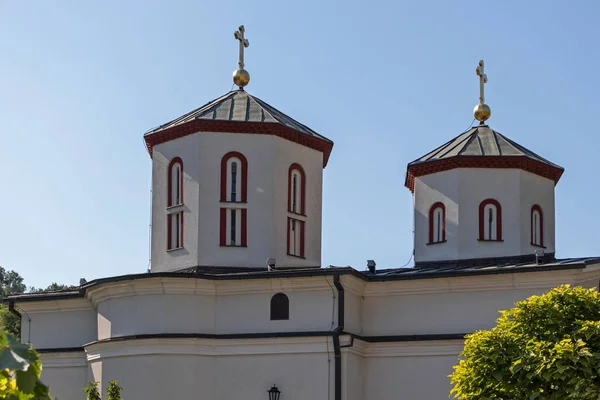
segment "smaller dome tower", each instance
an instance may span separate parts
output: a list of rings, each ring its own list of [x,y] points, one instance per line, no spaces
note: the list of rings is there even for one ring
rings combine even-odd
[[[488,77],[483,73],[483,60],[476,70],[480,80],[480,103],[475,107],[474,114],[480,123],[424,156],[408,164],[405,185],[414,194],[414,240],[415,262],[417,267],[443,263],[459,265],[492,258],[534,258],[536,252],[553,258],[555,250],[555,218],[554,188],[564,171],[561,167],[543,158],[492,129],[484,123],[491,115],[490,108],[484,103],[483,86]]]

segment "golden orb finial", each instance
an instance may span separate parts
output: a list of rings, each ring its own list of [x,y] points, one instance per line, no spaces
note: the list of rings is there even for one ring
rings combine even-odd
[[[480,121],[480,124],[483,124],[486,120],[490,118],[491,114],[491,110],[489,106],[484,103],[484,84],[487,83],[487,76],[484,72],[484,61],[480,60],[477,69],[476,67],[476,72],[479,77],[480,85],[480,91],[479,104],[474,107],[473,113],[475,118]]]
[[[241,89],[248,84],[250,80],[250,76],[248,72],[244,69],[244,48],[247,48],[249,45],[249,41],[244,37],[245,29],[243,25],[241,25],[238,30],[239,31],[234,32],[234,36],[239,42],[239,56],[238,69],[233,72],[233,80],[236,85]]]

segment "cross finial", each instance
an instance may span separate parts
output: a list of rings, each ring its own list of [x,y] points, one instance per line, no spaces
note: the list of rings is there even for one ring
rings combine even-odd
[[[474,111],[474,117],[479,120],[481,125],[491,116],[491,110],[488,105],[483,102],[485,101],[484,94],[484,84],[487,83],[487,76],[484,72],[484,61],[480,60],[477,69],[476,67],[476,72],[479,77],[480,85],[480,89],[479,104],[475,106]]]
[[[243,25],[238,27],[238,31],[234,32],[234,36],[239,42],[239,55],[238,68],[233,74],[233,79],[235,84],[241,89],[249,83],[250,78],[248,72],[244,68],[244,48],[249,47],[249,41],[244,37],[245,29]]]
[[[484,61],[480,59],[478,67],[476,68],[476,72],[479,77],[480,83],[480,104],[484,104],[485,100],[484,99],[484,84],[487,83],[487,76],[484,72]]]

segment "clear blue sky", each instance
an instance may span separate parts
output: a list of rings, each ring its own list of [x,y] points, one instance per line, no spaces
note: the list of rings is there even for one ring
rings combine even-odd
[[[53,281],[76,285],[79,279],[144,272],[148,264],[150,159],[143,145],[142,133],[230,91],[237,60],[237,45],[232,32],[244,23],[251,45],[246,54],[246,66],[253,79],[247,90],[336,142],[324,179],[323,236],[323,265],[350,265],[362,270],[367,259],[375,259],[380,267],[399,267],[406,263],[412,251],[412,197],[403,184],[406,164],[462,132],[472,120],[472,109],[478,100],[477,61],[484,58],[489,81],[485,97],[493,112],[491,127],[567,169],[556,189],[557,257],[600,255],[595,207],[599,195],[598,158],[600,140],[595,118],[599,111],[600,55],[598,49],[600,4],[596,2],[491,1],[298,1],[71,1],[0,1],[0,119],[1,123],[0,192],[0,265],[20,272],[28,285],[45,286]]]

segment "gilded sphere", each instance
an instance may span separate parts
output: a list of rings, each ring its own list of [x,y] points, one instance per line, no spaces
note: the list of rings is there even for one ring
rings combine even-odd
[[[485,104],[480,104],[476,105],[473,111],[474,117],[478,120],[482,122],[485,121],[490,118],[491,114],[491,110],[489,106]]]
[[[249,82],[250,80],[250,76],[248,72],[244,69],[238,69],[233,72],[233,80],[236,85],[241,88],[242,87],[246,86]]]

